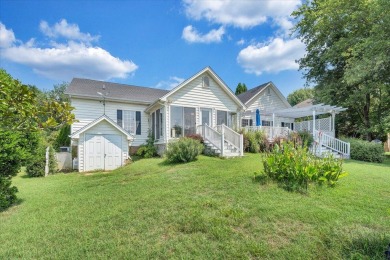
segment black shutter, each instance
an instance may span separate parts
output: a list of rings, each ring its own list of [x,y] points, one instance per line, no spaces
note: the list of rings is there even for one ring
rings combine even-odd
[[[117,110],[117,124],[122,127],[123,127],[122,124],[122,117],[123,119],[122,114],[122,110]]]
[[[140,111],[136,111],[136,135],[141,135],[141,113]]]
[[[250,119],[249,122],[249,126],[253,126],[253,119]]]
[[[291,123],[291,130],[294,130],[294,123]]]
[[[285,125],[285,123],[283,122],[281,122],[281,127],[284,127]]]
[[[159,139],[160,137],[160,109],[157,109],[156,112],[156,134],[155,139]]]

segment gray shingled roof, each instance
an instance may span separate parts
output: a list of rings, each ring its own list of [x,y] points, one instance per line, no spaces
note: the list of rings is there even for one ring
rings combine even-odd
[[[251,89],[250,89],[245,92],[238,95],[237,96],[241,101],[242,102],[245,104],[254,96],[262,89],[267,86],[270,82],[268,82]]]
[[[70,95],[101,98],[96,92],[103,92],[102,90],[103,84],[105,87],[105,92],[108,93],[107,99],[117,99],[129,101],[135,101],[140,102],[151,103],[155,101],[170,91],[166,90],[152,88],[135,86],[122,84],[93,80],[88,79],[74,78],[71,82],[67,89],[64,93]]]
[[[305,107],[312,106],[314,102],[314,100],[310,98],[311,99],[307,99],[299,103],[292,107],[296,108],[300,108]]]

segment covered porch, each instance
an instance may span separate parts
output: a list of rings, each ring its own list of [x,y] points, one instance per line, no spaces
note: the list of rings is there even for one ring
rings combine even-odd
[[[335,120],[336,115],[341,112],[347,110],[345,108],[323,104],[319,104],[296,108],[294,107],[280,110],[276,110],[268,113],[263,113],[269,118],[271,118],[271,122],[265,126],[261,124],[265,121],[260,118],[260,114],[257,109],[254,120],[253,118],[251,122],[256,122],[256,125],[246,125],[241,127],[248,131],[264,131],[270,140],[272,140],[279,136],[286,137],[293,131],[299,132],[303,131],[307,131],[311,133],[314,139],[314,144],[317,146],[313,152],[321,156],[325,152],[334,152],[346,158],[349,158],[350,150],[349,142],[347,143],[335,138],[336,129]]]

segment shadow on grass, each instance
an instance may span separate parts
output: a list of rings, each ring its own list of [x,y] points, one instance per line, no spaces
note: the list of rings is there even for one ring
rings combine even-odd
[[[390,259],[390,255],[386,257],[386,251],[389,250],[390,234],[367,234],[365,235],[361,235],[352,239],[352,240],[344,245],[343,254],[345,259]]]
[[[0,209],[0,213],[2,212],[6,212],[6,211],[14,209],[15,207],[21,205],[24,201],[24,199],[17,198],[15,202],[7,208],[4,209]]]

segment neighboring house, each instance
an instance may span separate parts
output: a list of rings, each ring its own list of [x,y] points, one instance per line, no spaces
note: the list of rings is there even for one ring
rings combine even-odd
[[[77,146],[78,162],[78,168],[80,172],[100,169],[109,170],[122,166],[128,158],[128,154],[135,151],[140,145],[146,142],[149,133],[153,136],[160,151],[163,151],[170,140],[199,132],[197,126],[207,124],[209,128],[225,124],[228,132],[239,125],[240,113],[244,111],[246,107],[209,66],[202,70],[170,91],[84,79],[73,79],[66,91],[70,98],[77,122],[72,124],[71,131],[72,147]],[[216,130],[208,129],[207,133]]]
[[[249,126],[256,126],[256,111],[259,110],[260,116],[260,125],[263,126],[286,127],[293,129],[294,118],[286,117],[273,117],[273,113],[278,110],[284,109],[291,108],[291,106],[286,99],[279,90],[272,82],[269,82],[253,88],[237,96],[245,105],[247,107],[245,113],[242,115],[241,124],[242,127]]]

